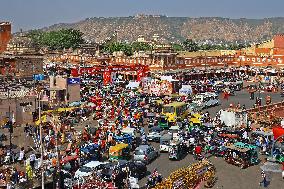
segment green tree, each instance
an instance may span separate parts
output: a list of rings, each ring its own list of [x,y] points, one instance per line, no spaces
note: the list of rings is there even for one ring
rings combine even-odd
[[[172,43],[172,47],[174,51],[183,51],[184,49],[182,45],[174,43],[173,45]]]
[[[197,43],[190,39],[185,39],[187,40],[183,42],[182,45],[184,49],[185,50],[191,52],[200,50],[199,49],[199,47]]]
[[[133,51],[137,51],[135,52],[142,51],[150,51],[152,50],[152,46],[150,44],[141,42],[133,42],[131,45]]]
[[[31,31],[29,34],[30,38],[34,41],[33,42],[41,47],[46,47],[53,50],[57,50],[55,49],[61,50],[65,48],[78,48],[80,44],[84,43],[83,36],[83,32],[82,34],[79,30],[69,29],[61,29],[63,30],[56,31],[44,32],[37,30]]]
[[[102,51],[107,53],[111,53],[119,51],[121,51],[125,53],[125,55],[129,56],[133,54],[132,48],[131,45],[130,45],[126,43],[115,42],[111,43],[105,43],[103,46]]]

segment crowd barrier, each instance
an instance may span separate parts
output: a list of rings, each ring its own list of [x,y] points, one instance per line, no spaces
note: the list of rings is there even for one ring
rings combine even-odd
[[[273,104],[265,105],[253,108],[247,109],[246,108],[245,112],[250,113],[254,113],[258,112],[260,113],[268,110],[269,112],[269,110],[272,111],[272,110],[276,111],[280,109],[284,109],[284,101],[280,102],[274,103]]]

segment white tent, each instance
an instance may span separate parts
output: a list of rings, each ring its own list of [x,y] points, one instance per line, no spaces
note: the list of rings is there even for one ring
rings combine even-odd
[[[182,87],[183,88],[179,89],[179,95],[191,95],[192,93],[192,87],[189,85],[182,85]]]
[[[161,76],[160,80],[161,78],[162,82],[163,80],[166,81],[172,82],[173,81],[178,81],[180,80],[176,80],[171,77],[173,76]]]
[[[140,83],[141,82],[129,82],[129,83],[126,87],[126,88],[135,89],[133,88],[138,88]]]

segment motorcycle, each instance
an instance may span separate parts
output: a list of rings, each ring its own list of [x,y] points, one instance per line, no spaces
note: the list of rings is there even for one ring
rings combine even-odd
[[[147,182],[145,186],[146,189],[150,189],[155,187],[158,183],[162,182],[162,176],[159,174],[155,175],[150,175],[147,180]]]
[[[3,163],[7,165],[15,162],[15,157],[13,153],[14,152],[10,153],[9,150],[4,158],[4,162]]]

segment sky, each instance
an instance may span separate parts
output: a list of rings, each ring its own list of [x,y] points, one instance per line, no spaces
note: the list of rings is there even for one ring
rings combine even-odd
[[[13,31],[15,32],[21,29],[26,30],[40,28],[59,23],[70,23],[79,21],[86,18],[95,17],[133,16],[137,14],[155,14],[182,17],[215,17],[238,18],[257,18],[280,17],[284,16],[284,0],[1,0],[0,7],[0,21],[8,21],[12,22]]]

